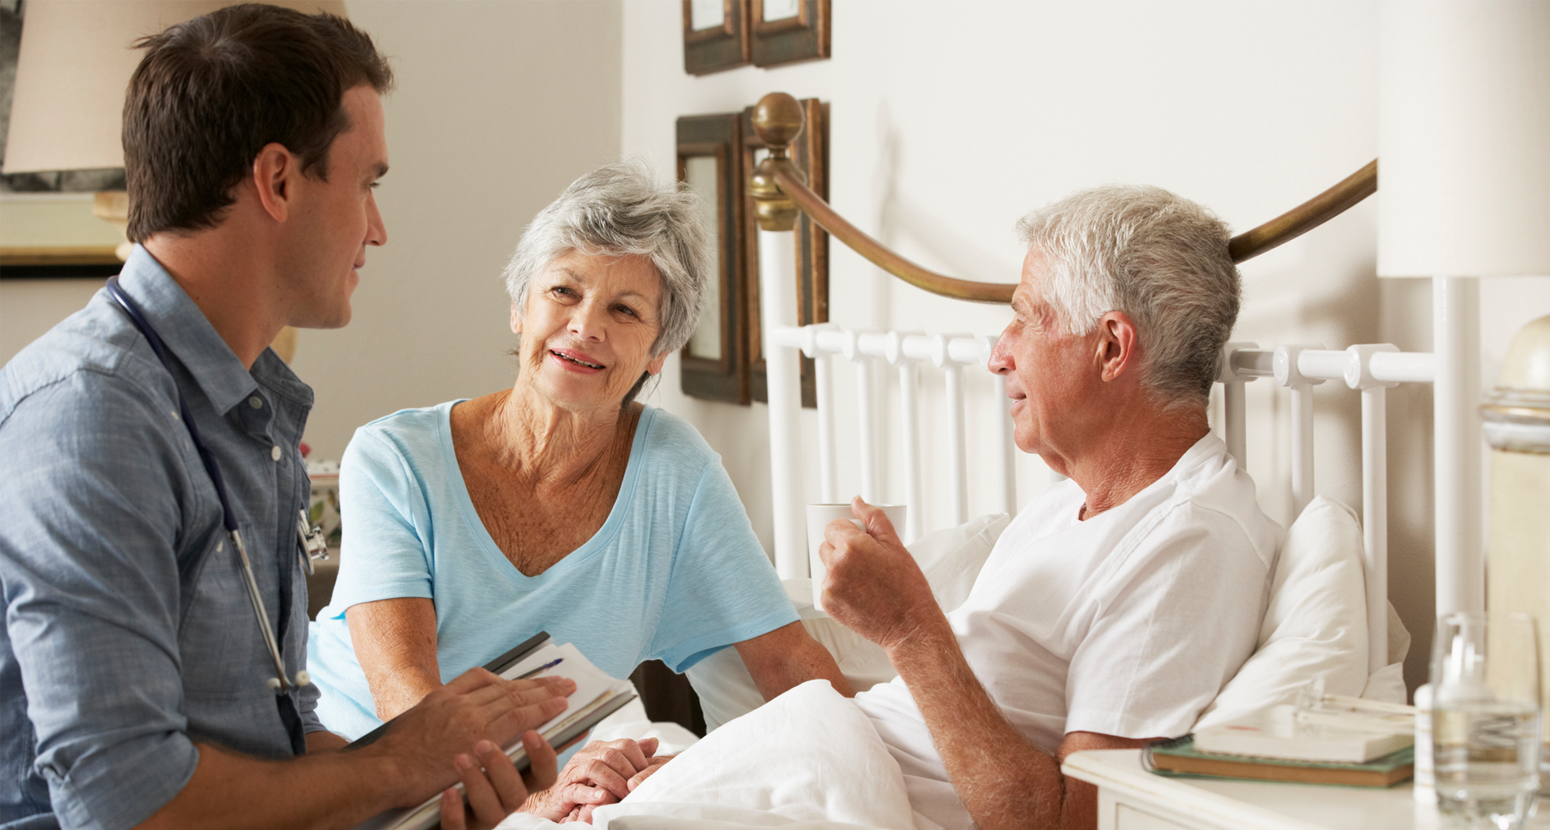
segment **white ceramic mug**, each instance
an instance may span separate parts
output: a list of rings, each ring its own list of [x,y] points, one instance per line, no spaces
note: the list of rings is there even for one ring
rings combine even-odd
[[[850,504],[807,504],[806,522],[810,572],[812,577],[813,603],[815,608],[822,610],[821,598],[823,581],[827,571],[818,552],[824,540],[824,531],[828,524],[838,520],[848,520],[865,531],[864,523],[853,516]],[[888,505],[874,505],[883,511],[898,532],[903,530],[907,507],[901,504]]]

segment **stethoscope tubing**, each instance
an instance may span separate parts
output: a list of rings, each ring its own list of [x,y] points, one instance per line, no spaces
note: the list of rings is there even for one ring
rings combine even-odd
[[[128,314],[132,322],[145,338],[164,367],[172,377],[181,419],[214,486],[223,513],[223,524],[239,560],[250,599],[260,631],[275,667],[276,677],[269,680],[268,684],[278,696],[288,693],[293,687],[287,675],[276,637],[270,624],[245,545],[242,540],[235,514],[231,507],[223,477],[214,456],[203,442],[198,429],[178,386],[175,374],[160,337],[118,283],[118,276],[107,279],[106,288],[112,297]]]

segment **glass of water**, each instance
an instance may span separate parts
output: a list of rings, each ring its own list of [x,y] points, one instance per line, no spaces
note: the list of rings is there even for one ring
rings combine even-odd
[[[1523,614],[1459,612],[1440,618],[1431,668],[1434,701],[1432,734],[1438,808],[1446,827],[1509,830],[1522,827],[1533,812],[1539,781],[1540,732],[1541,728],[1537,634],[1534,618]]]

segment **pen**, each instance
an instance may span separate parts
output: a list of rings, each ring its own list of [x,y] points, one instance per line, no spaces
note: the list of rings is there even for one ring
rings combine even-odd
[[[516,679],[527,679],[558,665],[563,661],[563,657],[554,659],[518,676]]]

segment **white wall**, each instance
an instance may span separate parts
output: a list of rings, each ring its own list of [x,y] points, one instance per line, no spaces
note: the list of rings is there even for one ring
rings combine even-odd
[[[679,115],[737,111],[774,90],[831,103],[830,197],[840,213],[910,258],[947,274],[989,281],[1016,281],[1021,254],[1012,226],[1022,213],[1083,187],[1108,182],[1147,182],[1173,189],[1214,209],[1239,231],[1261,223],[1333,184],[1377,155],[1377,6],[1366,2],[1094,2],[839,0],[833,6],[833,59],[769,70],[746,67],[696,79],[682,71],[680,4],[671,0],[633,0],[624,7],[624,149],[668,171],[674,160],[672,120]],[[1430,293],[1424,281],[1379,281],[1375,276],[1375,198],[1315,232],[1244,265],[1245,306],[1234,337],[1268,346],[1297,341],[1335,346],[1386,340],[1408,350],[1430,350]],[[1399,389],[1391,393],[1391,594],[1417,641],[1406,664],[1411,687],[1424,681],[1432,614],[1430,389]],[[951,303],[890,280],[837,243],[831,249],[831,315],[843,326],[996,333],[1010,317],[1005,309]],[[685,398],[672,363],[654,401],[691,419],[721,453],[767,545],[770,525],[765,411]],[[1359,406],[1355,395],[1325,385],[1316,396],[1320,490],[1360,507]],[[1488,380],[1509,337],[1522,322],[1550,311],[1550,280],[1520,280],[1486,284],[1482,300]],[[1275,519],[1290,518],[1289,447],[1260,436],[1249,447],[1249,466],[1261,482],[1261,502]],[[1284,424],[1289,418],[1287,394],[1263,380],[1250,387],[1251,418]],[[1024,502],[1043,486],[1046,474],[1035,459],[1019,461],[1019,499]],[[975,481],[994,480],[990,460],[981,453]]]

